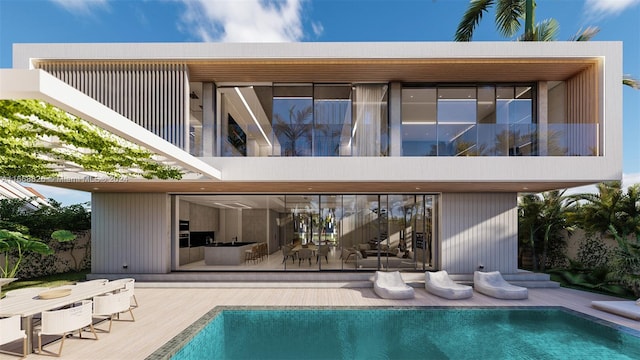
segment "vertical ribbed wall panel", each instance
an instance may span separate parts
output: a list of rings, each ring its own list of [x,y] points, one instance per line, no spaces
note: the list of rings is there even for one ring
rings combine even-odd
[[[185,126],[187,110],[185,100],[185,95],[188,90],[188,83],[184,80],[187,76],[187,66],[183,64],[69,64],[53,63],[41,63],[39,67],[143,127],[175,145],[186,150],[188,145],[185,141],[187,137]]]
[[[592,65],[567,81],[567,122],[568,126],[567,137],[568,155],[600,155],[598,133],[597,129],[598,119],[598,66]]]
[[[92,273],[126,274],[131,273],[169,273],[171,264],[170,231],[170,199],[167,194],[149,193],[92,193]],[[122,268],[125,263],[129,268]]]
[[[517,233],[517,193],[492,193],[488,194],[466,193],[443,193],[441,197],[441,268],[451,273],[473,273],[481,263],[486,271],[496,270],[505,273],[515,273],[517,269]]]

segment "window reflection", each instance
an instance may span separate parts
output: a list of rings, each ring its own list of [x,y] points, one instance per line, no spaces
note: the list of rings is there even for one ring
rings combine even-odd
[[[533,117],[533,86],[493,85],[482,85],[478,86],[447,86],[405,87],[402,91],[402,156],[502,156],[537,155],[537,128]]]

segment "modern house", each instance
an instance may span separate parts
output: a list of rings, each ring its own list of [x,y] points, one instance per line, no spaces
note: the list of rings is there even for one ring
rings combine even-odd
[[[92,192],[92,274],[167,274],[179,271],[369,271],[380,268],[413,270],[442,269],[454,274],[469,274],[480,268],[511,274],[518,272],[517,197],[519,192],[538,192],[622,178],[622,44],[618,42],[571,42],[373,43],[272,43],[18,44],[14,46],[14,69],[0,71],[0,99],[39,99],[156,153],[158,160],[184,170],[182,180],[110,179],[67,166],[60,170],[61,178],[44,182],[49,185]]]

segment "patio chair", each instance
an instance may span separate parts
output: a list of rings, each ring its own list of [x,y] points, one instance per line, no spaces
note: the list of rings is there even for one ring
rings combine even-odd
[[[130,296],[134,303],[136,308],[138,307],[138,302],[134,292],[135,284],[135,279],[133,278],[123,278],[121,279],[117,279],[112,281],[112,283],[123,283],[124,285],[124,289],[129,291]]]
[[[109,293],[93,297],[93,316],[105,317],[109,319],[109,329],[105,332],[110,332],[112,327],[113,317],[124,312],[129,312],[132,322],[135,321],[131,306],[131,290],[126,290],[126,289],[114,294]]]
[[[17,340],[22,339],[23,344],[22,349],[22,354],[8,351],[4,350],[0,350],[0,352],[12,355],[20,356],[24,358],[27,356],[27,336],[25,331],[21,329],[21,320],[20,316],[14,316],[6,318],[0,318],[0,345],[8,344]]]
[[[610,313],[628,318],[635,320],[640,320],[640,299],[634,301],[592,301],[591,304],[596,309]]]
[[[37,332],[38,340],[38,348],[40,355],[45,353],[42,347],[42,335],[56,335],[61,334],[61,340],[60,347],[57,353],[46,352],[57,356],[61,355],[64,343],[68,333],[79,332],[79,337],[82,338],[82,332],[85,327],[89,327],[97,341],[98,337],[92,323],[92,300],[83,300],[82,302],[76,303],[73,307],[56,310],[42,312],[41,329]]]
[[[318,249],[316,258],[316,262],[317,264],[321,257],[325,257],[326,262],[328,263],[328,255],[330,250],[329,245],[320,245]]]
[[[474,271],[474,283],[473,287],[476,291],[495,298],[512,300],[521,299],[528,299],[528,288],[512,285],[505,281],[499,271],[487,272]]]
[[[310,266],[311,264],[311,260],[313,253],[312,249],[308,248],[302,248],[298,251],[298,255],[299,265],[300,267],[300,263],[305,260],[308,260]]]
[[[472,297],[473,293],[473,289],[471,286],[463,285],[456,283],[451,279],[446,271],[442,270],[442,271],[433,272],[425,271],[425,288],[427,292],[440,297],[448,299],[464,299]]]
[[[373,279],[374,291],[379,297],[386,299],[412,299],[415,295],[414,289],[405,283],[398,271],[389,272],[377,271],[376,272]]]

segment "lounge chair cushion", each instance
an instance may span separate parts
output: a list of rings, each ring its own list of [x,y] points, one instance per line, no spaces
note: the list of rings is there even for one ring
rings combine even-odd
[[[591,304],[594,308],[607,312],[629,318],[635,320],[640,320],[640,306],[637,305],[637,301],[592,301]]]
[[[374,291],[379,297],[386,299],[412,299],[415,295],[414,289],[405,283],[398,271],[388,272],[377,271],[373,279]]]
[[[519,299],[528,299],[528,288],[512,285],[505,281],[499,271],[487,272],[474,271],[474,284],[473,286],[475,290],[481,293],[495,298],[512,300]]]
[[[463,285],[456,283],[451,279],[446,271],[442,270],[442,271],[433,272],[425,271],[425,287],[426,291],[437,296],[448,299],[464,299],[472,297],[473,293],[473,289],[471,286]]]

